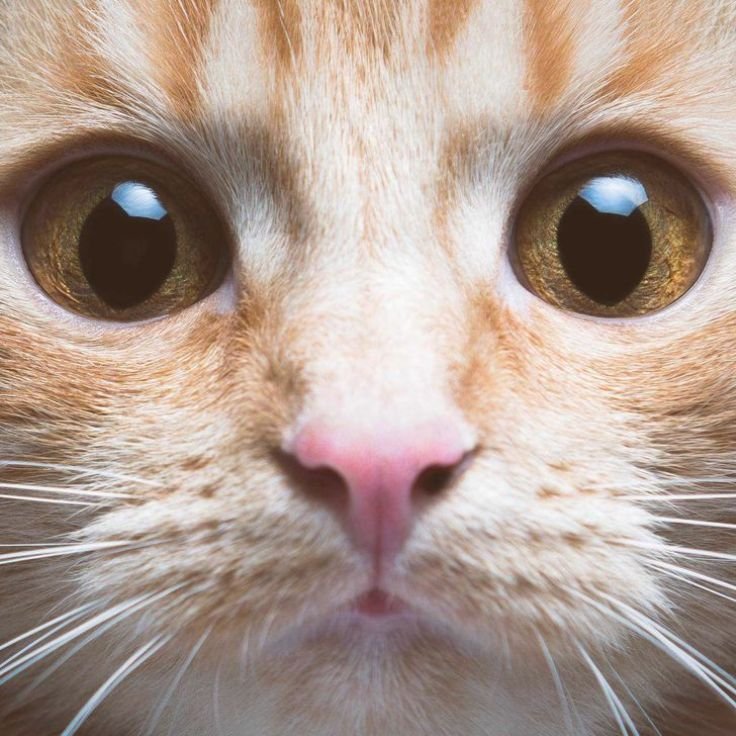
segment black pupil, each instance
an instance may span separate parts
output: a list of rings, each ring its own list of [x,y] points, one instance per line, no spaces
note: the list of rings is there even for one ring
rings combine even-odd
[[[83,225],[79,239],[79,254],[82,270],[91,288],[103,302],[114,309],[125,309],[138,305],[156,293],[171,272],[176,256],[176,233],[172,219],[153,189],[141,182],[125,181],[114,187],[111,193],[96,206]]]
[[[649,266],[652,252],[652,237],[647,221],[639,207],[649,199],[643,186],[637,179],[622,175],[596,177],[588,181],[565,211],[558,225],[557,242],[561,262],[570,280],[584,294],[601,305],[613,306],[629,296],[639,285]]]

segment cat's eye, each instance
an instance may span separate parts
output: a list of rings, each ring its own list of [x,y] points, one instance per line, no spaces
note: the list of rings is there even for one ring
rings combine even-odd
[[[700,195],[684,176],[670,165],[648,154],[630,152],[601,154],[575,161],[550,174],[537,183],[519,211],[515,233],[515,263],[523,282],[542,299],[563,309],[598,316],[621,317],[646,314],[663,308],[682,296],[695,282],[703,269],[710,250],[710,220]]]
[[[193,183],[167,168],[142,159],[117,156],[78,161],[54,175],[37,193],[26,212],[21,233],[23,254],[37,283],[54,301],[73,311],[96,318],[123,321],[147,319],[184,309],[216,290],[227,269],[228,255],[226,229],[207,199]]]

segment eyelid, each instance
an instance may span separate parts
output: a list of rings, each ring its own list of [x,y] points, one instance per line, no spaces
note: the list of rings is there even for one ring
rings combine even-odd
[[[527,194],[538,181],[562,167],[573,163],[577,160],[600,154],[628,154],[639,152],[662,160],[687,178],[700,195],[711,215],[711,202],[723,198],[732,188],[729,172],[703,154],[696,153],[695,147],[662,130],[662,136],[653,136],[648,132],[637,135],[636,128],[617,131],[608,128],[601,130],[593,130],[560,146],[524,184]]]
[[[181,175],[192,180],[216,203],[216,199],[206,186],[184,161],[158,146],[143,140],[119,135],[93,135],[89,133],[54,142],[41,149],[20,157],[9,165],[9,172],[0,183],[0,201],[8,202],[17,218],[22,221],[29,205],[38,191],[54,176],[68,166],[78,161],[107,156],[124,156],[149,161],[174,170]]]

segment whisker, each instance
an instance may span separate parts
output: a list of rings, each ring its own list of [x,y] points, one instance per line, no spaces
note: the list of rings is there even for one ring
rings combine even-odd
[[[708,669],[708,675],[736,696],[736,678],[681,638],[661,625],[621,601],[615,603],[645,623],[664,638],[668,640]]]
[[[156,487],[163,485],[159,482],[141,478],[136,476],[74,465],[43,462],[24,460],[0,460],[0,467],[17,467],[34,468],[77,473],[84,475],[90,475],[115,480],[138,483]]]
[[[736,597],[730,596],[700,583],[698,583],[687,577],[668,570],[661,570],[664,574],[671,578],[676,579],[688,585],[705,591],[731,602],[736,603]]]
[[[682,478],[678,477],[666,478],[661,479],[662,484],[668,487],[677,486],[693,486],[709,484],[723,484],[736,486],[736,478],[717,476],[701,476],[693,478]]]
[[[0,544],[0,549],[10,549],[15,548],[32,549],[57,547],[56,548],[69,546],[70,542],[44,542],[42,543],[22,543]]]
[[[658,560],[646,560],[645,563],[652,566],[666,570],[673,571],[690,578],[694,578],[717,586],[728,590],[736,592],[736,584],[731,584],[706,574],[677,565]]]
[[[0,651],[8,648],[22,641],[59,624],[64,625],[71,620],[75,620],[91,609],[95,604],[89,603],[76,608],[26,632],[0,645]]]
[[[96,628],[89,634],[76,644],[49,666],[26,687],[18,696],[21,700],[28,695],[89,644],[103,636],[108,631],[121,623],[136,613],[138,609],[124,611],[115,617]]]
[[[736,499],[736,493],[703,493],[681,494],[661,494],[653,493],[649,495],[624,495],[616,496],[617,499],[626,500],[645,501],[649,502],[654,501],[690,501],[732,499]]]
[[[223,662],[223,658],[221,658],[216,671],[213,683],[213,715],[217,736],[224,736],[224,732],[222,722],[222,718],[220,708],[220,684]]]
[[[736,562],[736,554],[679,546],[663,544],[643,542],[629,539],[620,538],[615,541],[624,546],[653,550],[665,554],[669,554],[677,556],[696,557],[733,562]]]
[[[159,635],[140,648],[119,667],[100,687],[92,696],[64,730],[60,736],[73,736],[85,722],[99,705],[103,702],[118,685],[171,640],[172,636]]]
[[[622,736],[630,736],[630,732],[633,732],[634,736],[640,736],[639,732],[633,723],[624,706],[620,699],[613,689],[608,681],[582,645],[576,641],[577,648],[594,675],[610,707]]]
[[[706,685],[734,710],[736,710],[736,702],[729,693],[736,693],[736,689],[717,673],[721,672],[727,677],[731,677],[715,664],[670,632],[663,634],[661,629],[652,620],[623,603],[607,595],[602,594],[605,599],[629,612],[628,617],[621,614],[578,591],[570,590],[571,594],[584,600],[589,604],[651,643],[681,665],[694,676]],[[700,662],[683,647],[687,647],[705,660],[705,665]]]
[[[212,631],[213,626],[210,626],[195,644],[162,697],[157,706],[149,718],[142,736],[155,736],[155,731],[162,716],[178,687],[194,660]]]
[[[92,507],[97,505],[87,502],[76,501],[68,500],[62,500],[54,498],[49,498],[29,496],[24,496],[8,494],[0,494],[0,499],[31,502],[82,507]]]
[[[661,517],[657,516],[655,520],[670,524],[674,524],[712,528],[730,530],[736,531],[736,524],[723,522],[717,522],[701,520],[686,519],[675,517]]]
[[[133,548],[139,546],[145,546],[152,543],[139,543],[128,541],[115,541],[113,542],[103,542],[92,544],[71,544],[63,546],[55,546],[19,552],[0,554],[0,566],[63,556],[82,554],[109,549],[124,547]]]
[[[181,588],[183,583],[155,594],[147,594],[128,599],[76,626],[67,632],[16,660],[14,658],[0,662],[0,686],[4,684],[39,661],[73,640],[122,613],[132,609],[136,611],[148,606]]]
[[[631,700],[643,716],[657,736],[662,736],[662,733],[639,701],[632,692],[628,685],[611,664],[607,657],[603,656],[608,667],[614,676],[624,689]]]
[[[570,706],[569,697],[556,664],[547,644],[540,632],[536,631],[536,635],[549,670],[551,674],[557,695],[560,702],[564,725],[565,725],[565,732],[572,735],[574,731]]]
[[[110,492],[86,490],[82,490],[60,486],[19,483],[0,482],[0,488],[7,490],[27,491],[43,493],[76,495],[86,497],[95,498],[118,499],[138,499],[139,497],[133,494],[118,492]]]

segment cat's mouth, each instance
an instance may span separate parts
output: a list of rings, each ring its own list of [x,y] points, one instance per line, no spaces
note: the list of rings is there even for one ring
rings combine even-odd
[[[371,619],[379,620],[409,613],[410,609],[405,601],[378,588],[373,588],[358,596],[349,606],[349,610],[353,612]]]

